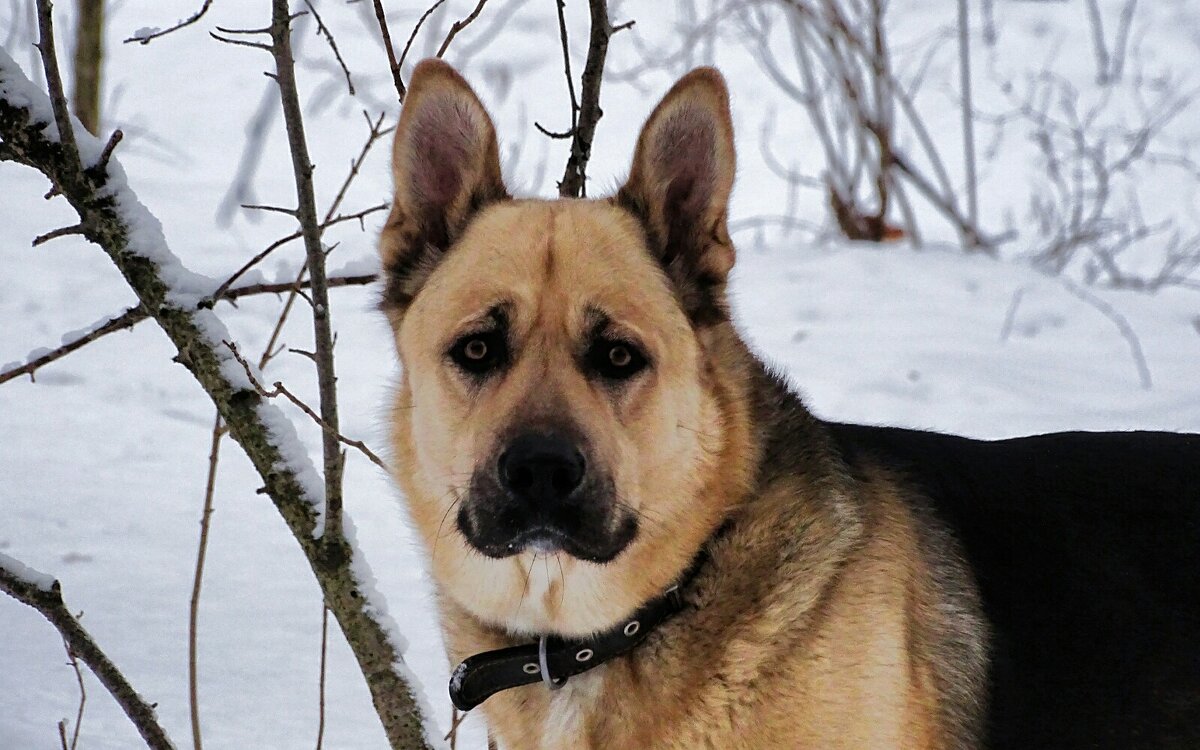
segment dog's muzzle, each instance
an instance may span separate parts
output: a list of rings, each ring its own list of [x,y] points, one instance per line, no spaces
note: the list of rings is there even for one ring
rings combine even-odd
[[[585,446],[561,430],[530,430],[518,434],[506,443],[495,460],[475,471],[468,495],[461,504],[457,518],[458,528],[471,545],[484,554],[499,559],[528,550],[547,554],[563,551],[585,561],[606,562],[614,558],[634,539],[637,529],[636,517],[619,507],[611,479],[588,463]]]

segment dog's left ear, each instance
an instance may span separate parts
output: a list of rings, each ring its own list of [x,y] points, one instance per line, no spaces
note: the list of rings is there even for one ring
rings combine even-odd
[[[387,284],[384,299],[385,309],[403,310],[472,218],[485,205],[510,198],[502,181],[495,128],[483,105],[469,85],[451,66],[437,59],[428,59],[415,66],[396,130],[393,149],[394,204],[380,239],[380,253]]]
[[[618,204],[635,213],[645,228],[651,252],[655,254],[676,289],[685,310],[696,325],[708,325],[728,318],[724,298],[724,287],[734,262],[734,249],[727,230],[727,208],[735,171],[735,154],[727,88],[721,74],[711,67],[693,70],[676,83],[651,114],[640,135],[630,176],[615,198]]]

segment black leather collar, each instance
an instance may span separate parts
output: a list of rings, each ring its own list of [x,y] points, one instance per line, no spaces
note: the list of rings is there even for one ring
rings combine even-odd
[[[686,607],[679,589],[693,578],[703,559],[703,554],[680,581],[661,596],[645,604],[627,619],[610,630],[585,639],[564,639],[553,635],[541,637],[538,642],[481,653],[467,658],[453,671],[449,685],[450,700],[460,711],[469,711],[496,693],[510,688],[543,682],[551,689],[559,689],[570,677],[583,673],[630,651],[645,639],[655,628]]]

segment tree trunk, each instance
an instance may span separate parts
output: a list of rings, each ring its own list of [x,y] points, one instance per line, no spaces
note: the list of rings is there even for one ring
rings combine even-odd
[[[75,114],[90,133],[97,134],[100,124],[101,73],[103,58],[104,11],[105,0],[78,0],[78,18],[76,30],[74,57],[74,85],[72,98]]]

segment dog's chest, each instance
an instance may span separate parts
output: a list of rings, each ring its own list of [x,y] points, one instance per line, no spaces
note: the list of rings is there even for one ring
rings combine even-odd
[[[515,701],[498,706],[498,715],[489,717],[489,723],[493,722],[509,731],[497,731],[498,749],[503,750],[577,750],[588,745],[589,712],[596,706],[600,674],[588,673],[573,678],[561,690],[550,692],[540,685],[521,689],[541,692],[531,704]]]
[[[583,724],[583,712],[581,708],[581,696],[569,694],[565,695],[560,692],[551,698],[543,731],[541,750],[565,750],[569,748],[579,747]],[[573,693],[587,688],[575,687]]]

